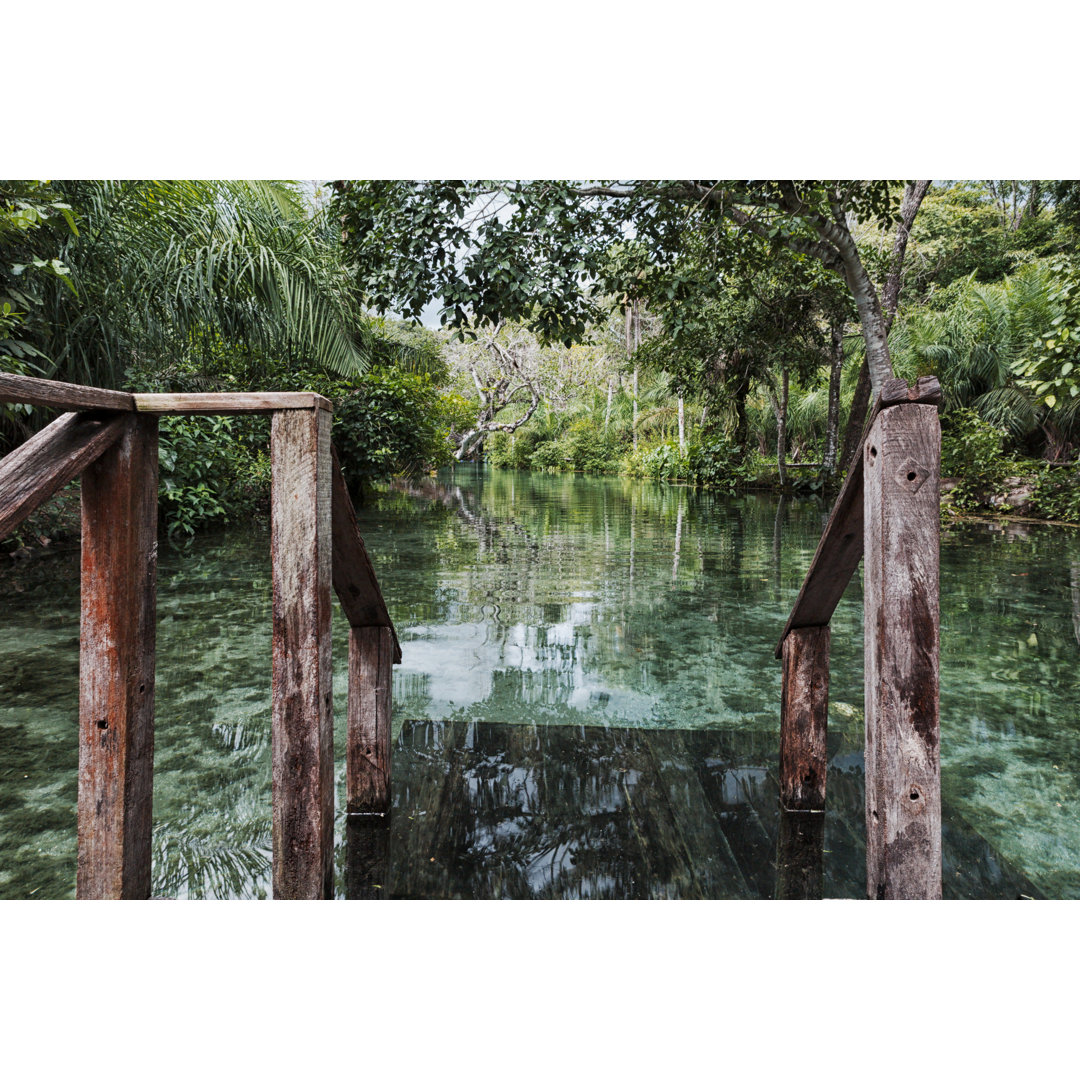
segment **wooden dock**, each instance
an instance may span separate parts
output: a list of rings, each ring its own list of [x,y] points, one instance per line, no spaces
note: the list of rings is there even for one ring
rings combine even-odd
[[[719,730],[682,731],[417,720],[404,722],[394,747],[395,783],[392,814],[380,825],[348,823],[346,895],[357,898],[414,899],[771,899],[782,873],[776,858],[783,820],[773,735]],[[856,898],[862,895],[866,848],[862,827],[864,791],[862,770],[829,766],[829,814],[815,815],[828,849],[821,892],[829,897]],[[943,832],[946,897],[1039,897],[1035,885],[1009,868],[985,840],[956,817]],[[801,857],[815,859],[813,836]]]

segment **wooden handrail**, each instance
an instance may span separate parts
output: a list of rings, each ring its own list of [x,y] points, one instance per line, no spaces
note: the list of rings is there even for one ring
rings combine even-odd
[[[308,392],[247,392],[243,393],[138,393],[133,395],[136,411],[166,415],[222,415],[246,413],[270,413],[287,409],[318,408],[332,412],[331,402],[321,395]]]
[[[0,372],[0,402],[16,403],[75,411],[98,410],[153,413],[164,415],[224,415],[242,413],[271,413],[279,410],[314,408],[332,411],[331,401],[321,395],[309,392],[178,393],[131,393]]]
[[[348,812],[383,818],[390,812],[392,665],[402,661],[400,645],[366,549],[331,440],[332,403],[315,393],[217,394],[131,394],[0,373],[0,400],[70,410],[0,461],[0,538],[8,533],[68,481],[82,473],[82,616],[80,638],[79,791],[77,897],[145,898],[150,892],[158,471],[157,436],[159,415],[271,413],[271,553],[273,584],[272,690],[271,702],[274,896],[286,898],[333,897],[334,790],[330,586],[335,587],[350,626],[346,761]]]
[[[865,426],[864,436],[826,525],[812,561],[775,651],[775,658],[782,659],[784,640],[793,629],[827,625],[863,555],[863,461],[862,446],[874,420],[883,409],[906,403],[940,404],[942,397],[939,381],[931,376],[921,378],[911,387],[904,379],[893,379],[886,382]]]
[[[129,412],[135,411],[134,396],[129,393],[0,372],[0,402],[17,403],[74,411],[99,409]]]
[[[124,429],[124,414],[69,413],[62,415],[0,461],[0,539],[6,538],[36,509],[91,464],[120,437]]]
[[[332,508],[333,584],[351,628],[372,627],[388,627],[393,640],[393,664],[400,664],[402,660],[400,645],[357,523],[353,506],[335,449],[331,445],[332,467]]]

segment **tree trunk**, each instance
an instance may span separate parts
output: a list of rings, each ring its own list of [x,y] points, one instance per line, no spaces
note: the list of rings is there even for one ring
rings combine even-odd
[[[686,448],[685,429],[684,398],[680,395],[677,400],[678,406],[678,437],[680,453],[684,453]]]
[[[1080,561],[1073,561],[1070,566],[1070,587],[1074,632],[1078,645],[1080,645]]]
[[[844,322],[834,322],[830,329],[832,345],[826,438],[822,469],[822,479],[827,482],[836,474],[839,435],[840,383],[844,356],[843,351],[843,340]]]
[[[641,340],[639,300],[628,301],[625,310],[625,329],[626,345],[628,360],[632,360]],[[633,448],[636,452],[638,446],[638,394],[639,370],[636,364],[633,369],[632,400],[632,430]]]
[[[786,416],[789,394],[789,374],[786,366],[782,371],[782,383],[778,421],[778,439],[777,444],[778,466],[782,490],[786,490],[788,485],[786,466],[787,435],[786,428]]]
[[[607,432],[612,408],[614,388],[614,379],[609,377],[608,385],[608,389],[606,406],[604,418],[604,431]]]
[[[902,282],[902,271],[912,224],[931,183],[928,179],[906,184],[894,243],[892,261],[882,294],[882,301],[876,317],[881,320],[878,325],[874,315],[870,313],[871,320],[878,328],[874,334],[875,340],[883,334],[885,354],[888,358],[887,338],[896,315]],[[880,388],[882,379],[874,377],[870,345],[871,338],[855,286],[851,285],[858,306],[867,345],[867,357],[861,368],[845,435],[840,469],[847,471],[861,442],[872,389],[876,395]],[[891,362],[885,377],[891,375]]]
[[[864,358],[860,371],[846,427],[839,469],[844,472],[849,471],[860,446],[870,395],[871,386],[868,368]]]
[[[770,382],[766,389],[777,423],[777,459],[781,490],[785,491],[787,487],[786,452],[787,446],[786,419],[789,391],[789,374],[786,365],[782,370],[781,387],[779,400]]]
[[[749,440],[749,428],[746,410],[746,401],[750,386],[750,378],[744,375],[736,386],[732,396],[736,417],[736,423],[734,435],[736,447],[740,457],[745,457],[747,453]]]

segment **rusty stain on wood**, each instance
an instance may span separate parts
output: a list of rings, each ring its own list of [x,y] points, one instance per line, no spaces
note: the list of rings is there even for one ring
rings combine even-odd
[[[864,446],[866,555],[864,576],[865,696],[866,746],[865,752],[868,897],[882,899],[941,898],[941,815],[939,745],[939,515],[940,429],[935,406],[906,403],[883,411],[875,420]]]
[[[0,539],[7,537],[30,514],[73,479],[116,441],[126,429],[125,414],[65,413],[0,461]]]
[[[827,626],[798,628],[789,633],[783,643],[783,670],[780,754],[780,797],[782,807],[787,810],[822,811],[825,806],[827,753],[826,748],[829,672],[830,630]]]
[[[332,447],[333,584],[350,627],[371,626],[384,626],[390,629],[393,640],[394,664],[402,663],[400,645],[357,523],[354,510],[335,450]]]
[[[102,898],[146,899],[150,892],[154,707],[157,522],[157,417],[124,416],[122,437],[84,471],[82,483],[82,525],[77,894],[79,899]]]
[[[164,414],[217,415],[244,413],[271,413],[278,410],[319,408],[328,411],[333,410],[330,401],[321,395],[308,392],[246,392],[242,393],[140,393],[132,395],[136,411]]]
[[[273,594],[272,723],[273,815],[273,891],[276,899],[329,899],[333,894],[333,834],[334,802],[331,637],[331,493],[330,414],[322,409],[279,411],[273,415],[271,440],[272,480],[271,535]]]
[[[135,410],[134,396],[129,393],[19,375],[0,373],[0,402],[20,403],[68,411],[89,410],[105,410],[131,412]]]
[[[390,810],[392,682],[394,643],[391,628],[382,626],[350,628],[346,768],[347,790],[347,808],[349,813],[384,814]]]

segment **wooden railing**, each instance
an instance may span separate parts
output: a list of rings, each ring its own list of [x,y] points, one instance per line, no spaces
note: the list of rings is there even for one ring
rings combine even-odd
[[[889,380],[876,402],[866,434],[830,516],[775,653],[783,664],[780,769],[781,809],[777,895],[785,899],[821,896],[822,813],[825,806],[830,619],[860,560],[865,558],[864,589],[867,894],[870,898],[941,898],[941,811],[939,751],[939,646],[940,386],[935,378],[921,378],[911,387],[901,379]]]
[[[350,625],[346,763],[347,811],[355,815],[387,815],[390,807],[391,665],[402,662],[400,646],[363,541],[330,437],[331,403],[312,393],[219,394],[131,394],[0,373],[0,400],[66,410],[64,414],[0,461],[0,540],[10,534],[30,513],[77,475],[81,475],[82,526],[77,897],[82,898],[147,898],[150,894],[157,556],[158,420],[161,415],[267,413],[271,415],[272,500],[271,505],[273,603],[272,708],[273,894],[275,898],[329,898],[333,896],[334,778],[331,648],[331,583]]]

